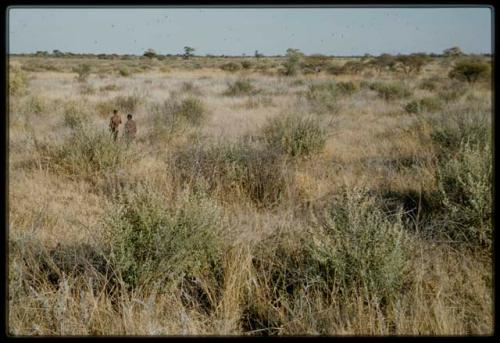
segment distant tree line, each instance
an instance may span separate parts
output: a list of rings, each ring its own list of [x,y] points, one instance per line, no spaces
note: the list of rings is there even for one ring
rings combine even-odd
[[[404,69],[411,73],[416,67],[418,70],[418,64],[425,58],[455,57],[468,56],[458,47],[452,47],[444,50],[441,54],[432,53],[428,54],[424,53],[417,53],[406,55],[394,55],[383,53],[377,57],[367,54],[360,56],[336,56],[330,55],[314,54],[307,56],[310,62],[315,65],[323,63],[325,58],[330,58],[334,57],[343,58],[361,58],[363,62],[371,60],[375,68],[392,68],[398,63],[404,65]],[[51,52],[45,51],[37,51],[36,53],[22,54],[9,54],[13,56],[30,56],[53,57],[62,57],[112,59],[156,58],[160,59],[168,57],[180,57],[187,59],[195,56],[195,48],[185,45],[183,53],[173,54],[159,54],[153,49],[147,49],[142,55],[126,54],[104,54],[63,52],[56,49]],[[298,53],[305,55],[297,49],[288,49],[285,55],[272,55],[266,56],[255,49],[254,57],[258,59],[264,57],[280,58],[281,57],[296,59]],[[214,58],[246,58],[250,56],[240,55],[223,55],[206,54],[205,57]],[[480,54],[479,56],[491,57],[491,54]],[[357,68],[353,64],[351,67]]]

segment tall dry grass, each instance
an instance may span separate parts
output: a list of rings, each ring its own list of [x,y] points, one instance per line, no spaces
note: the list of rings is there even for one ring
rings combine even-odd
[[[12,71],[9,118],[9,277],[8,330],[11,335],[488,335],[493,333],[492,227],[491,90],[483,83],[468,85],[441,77],[451,67],[434,62],[419,78],[401,80],[399,75],[385,72],[376,80],[370,73],[335,76],[325,72],[287,77],[272,73],[281,67],[278,59],[264,59],[233,71],[218,69],[225,61],[203,60],[164,62],[20,58]],[[137,140],[128,146],[121,132],[115,143],[107,130],[109,116],[115,107],[123,117],[131,111],[138,126]],[[71,71],[83,62],[91,64],[91,74],[79,82]]]

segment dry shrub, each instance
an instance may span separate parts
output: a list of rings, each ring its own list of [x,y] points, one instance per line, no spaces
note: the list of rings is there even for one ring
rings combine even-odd
[[[259,92],[254,86],[250,80],[246,79],[238,79],[232,84],[228,84],[228,88],[224,93],[224,95],[229,96],[234,96],[251,95],[256,94]]]
[[[20,67],[16,66],[9,66],[9,96],[17,96],[25,94],[27,92],[28,84],[28,79],[26,73],[22,71]]]
[[[273,150],[242,142],[236,143],[220,143],[206,147],[194,146],[178,151],[174,154],[172,164],[175,169],[175,175],[181,184],[185,183],[195,185],[201,181],[205,184],[209,192],[219,195],[222,200],[231,201],[232,195],[238,197],[244,196],[253,201],[256,205],[270,207],[276,205],[285,198],[291,185],[291,167],[278,153]]]
[[[263,139],[270,148],[279,151],[292,157],[305,156],[321,152],[325,145],[326,139],[326,132],[321,122],[318,118],[310,116],[303,116],[299,114],[292,113],[282,117],[273,117],[263,129]]]
[[[334,82],[322,82],[309,85],[308,89],[305,93],[305,96],[309,103],[313,112],[320,114],[330,113],[335,114],[339,111],[338,98],[338,90]]]

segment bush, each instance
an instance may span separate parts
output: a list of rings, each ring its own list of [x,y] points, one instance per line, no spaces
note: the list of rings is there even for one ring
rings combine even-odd
[[[220,223],[220,211],[214,203],[204,198],[197,196],[185,196],[177,208],[167,207],[167,200],[163,197],[152,187],[141,187],[124,198],[122,202],[110,210],[108,215],[105,219],[107,238],[112,250],[111,258],[117,273],[130,288],[138,287],[163,280],[174,284],[180,282],[184,279],[197,279],[221,275],[223,246],[219,231]]]
[[[468,245],[474,248],[482,248],[491,249],[493,241],[492,212],[492,187],[493,175],[492,170],[493,166],[491,149],[489,144],[482,147],[478,147],[466,141],[462,141],[454,157],[442,161],[439,165],[437,171],[437,180],[441,203],[443,208],[439,220],[441,224],[438,229],[438,235],[443,235],[455,242]]]
[[[131,75],[130,71],[127,68],[123,67],[118,70],[118,71],[120,75],[120,76],[125,77],[127,77]]]
[[[455,81],[439,90],[438,91],[438,96],[445,101],[448,102],[454,101],[460,99],[467,91],[467,87],[465,84],[458,81]]]
[[[489,119],[490,113],[478,111],[474,112],[464,111],[445,111],[437,117],[430,120],[430,125],[433,129],[430,136],[437,145],[440,158],[449,160],[449,156],[455,154],[462,143],[466,141],[475,146],[482,148],[487,144],[491,134],[491,123]]]
[[[242,68],[241,64],[240,64],[233,62],[229,62],[225,64],[224,64],[220,67],[222,70],[231,72],[235,72],[241,69]]]
[[[241,64],[242,68],[247,70],[251,68],[253,65],[254,64],[250,61],[242,61]]]
[[[307,91],[305,92],[305,96],[309,103],[312,107],[312,111],[319,114],[328,113],[336,113],[339,108],[337,97],[338,92],[335,83],[331,82],[324,82],[326,83],[313,84],[309,86]]]
[[[27,91],[28,83],[28,79],[26,73],[22,71],[19,67],[11,66],[9,69],[9,95],[11,96],[24,95]]]
[[[328,297],[346,299],[356,294],[370,301],[375,300],[382,308],[398,297],[402,289],[408,259],[410,255],[407,250],[410,242],[401,222],[399,213],[394,219],[390,219],[381,210],[376,207],[374,199],[368,197],[365,192],[344,190],[339,197],[334,199],[321,215],[317,215],[314,224],[307,230],[277,230],[260,243],[256,250],[254,266],[265,281],[265,288],[271,290],[272,298],[268,300],[278,304],[288,298],[294,298],[306,289],[308,294],[319,292]]]
[[[431,92],[436,90],[437,88],[437,84],[438,80],[433,78],[428,78],[423,80],[422,80],[418,87],[421,89],[426,90]]]
[[[332,75],[336,75],[334,76],[340,75],[344,73],[344,69],[343,67],[339,65],[334,63],[327,67],[327,72]]]
[[[229,96],[253,95],[254,95],[258,93],[259,92],[255,88],[250,80],[246,79],[238,79],[240,80],[236,80],[233,84],[229,84],[227,89],[224,93],[224,95]]]
[[[263,129],[263,136],[264,140],[271,149],[275,149],[293,157],[298,156],[307,156],[322,151],[325,145],[326,139],[326,133],[318,119],[313,117],[302,117],[295,114],[291,114],[281,118],[272,118]]]
[[[207,113],[205,106],[201,100],[191,96],[180,101],[177,97],[173,97],[161,104],[157,104],[153,105],[151,110],[156,120],[156,125],[160,128],[170,128],[170,133],[174,132],[182,126],[182,124],[186,123],[198,126],[206,119]]]
[[[205,118],[206,112],[205,106],[201,100],[193,97],[188,97],[180,102],[179,104],[174,104],[173,108],[173,112],[174,116],[179,116],[185,119],[189,122],[194,125],[200,125]]]
[[[60,145],[50,147],[45,153],[49,159],[52,166],[72,176],[85,179],[92,183],[96,182],[97,178],[107,172],[114,172],[121,166],[127,156],[123,153],[122,144],[116,144],[110,134],[107,130],[96,130],[95,128],[85,125],[77,125],[69,137]]]
[[[87,81],[88,77],[90,76],[91,66],[88,64],[81,64],[77,67],[72,68],[73,72],[77,73],[77,81],[79,82],[83,82]]]
[[[169,66],[165,65],[160,67],[160,72],[165,73],[169,73],[171,72],[171,68]]]
[[[236,143],[220,143],[206,147],[200,146],[192,146],[174,153],[172,164],[176,170],[175,174],[181,184],[186,183],[193,185],[205,183],[208,191],[219,195],[222,201],[232,201],[231,194],[237,198],[246,197],[259,207],[271,207],[280,203],[291,186],[291,176],[288,166],[279,153],[271,149],[266,149],[243,142]]]
[[[449,77],[453,79],[457,79],[461,81],[466,81],[469,83],[474,83],[480,79],[486,78],[490,73],[490,66],[486,63],[482,61],[478,60],[465,60],[457,63],[455,65],[449,74]]]
[[[335,85],[342,94],[351,95],[359,89],[357,85],[355,83],[351,81],[346,81],[348,82],[339,82]]]
[[[116,96],[113,100],[116,106],[117,107],[122,111],[127,113],[131,113],[135,111],[138,106],[142,101],[142,98],[137,95],[129,95],[125,96],[119,95],[120,96]]]
[[[387,101],[403,98],[409,97],[412,92],[403,85],[399,83],[389,83],[375,82],[370,85],[370,89],[375,90],[381,98]]]
[[[428,97],[421,99],[412,101],[405,106],[405,111],[409,113],[413,113],[413,114],[425,112],[435,112],[441,109],[442,104],[439,98],[433,97]]]
[[[326,214],[322,219],[323,239],[314,240],[314,244],[310,244],[311,253],[323,268],[324,272],[323,278],[337,283],[341,291],[352,289],[359,291],[365,290],[369,296],[377,299],[381,302],[395,298],[402,288],[406,262],[409,256],[405,246],[409,241],[404,230],[400,213],[390,220],[376,205],[375,199],[370,198],[365,191],[343,191],[340,196],[327,210]]]
[[[68,127],[72,129],[76,129],[81,128],[85,124],[89,123],[89,115],[83,108],[85,107],[80,103],[75,101],[71,101],[64,104],[63,112],[64,124]]]
[[[287,55],[286,53],[287,58],[286,62],[283,65],[284,69],[283,71],[284,75],[289,76],[295,76],[298,74],[300,67],[300,63],[303,57],[303,54],[297,49],[287,49]]]

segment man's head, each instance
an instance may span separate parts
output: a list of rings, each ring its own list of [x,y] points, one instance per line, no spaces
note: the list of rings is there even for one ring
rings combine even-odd
[[[115,109],[113,111],[114,116],[115,115],[116,115],[118,111]]]
[[[128,114],[127,117],[127,119],[130,119],[128,120],[132,119],[132,114]]]

